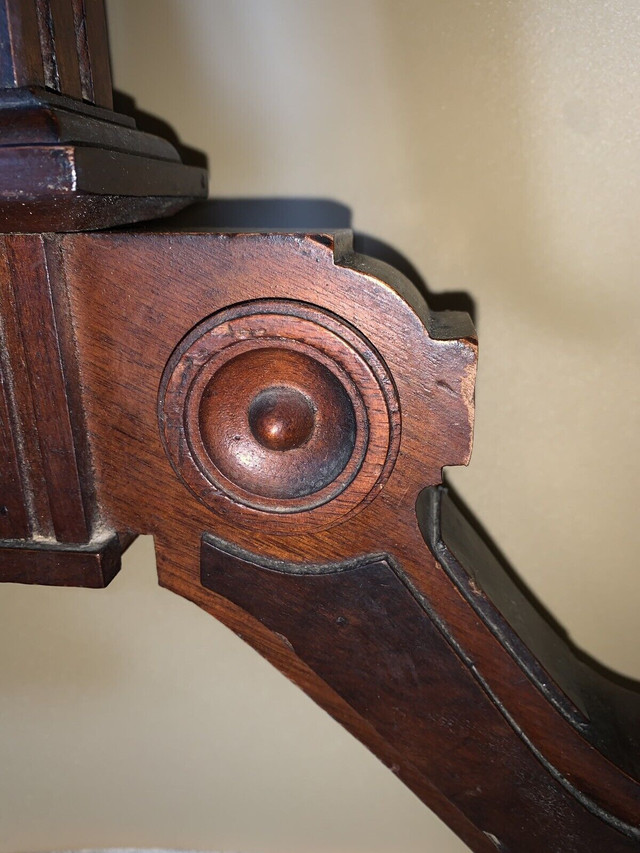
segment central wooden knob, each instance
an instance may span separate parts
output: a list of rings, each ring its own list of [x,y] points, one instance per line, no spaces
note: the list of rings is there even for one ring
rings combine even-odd
[[[314,410],[307,397],[296,389],[284,387],[273,387],[260,392],[251,403],[248,416],[250,428],[257,441],[266,448],[278,451],[287,451],[300,447],[308,441],[313,432],[315,424]]]
[[[353,454],[357,431],[354,408],[348,393],[336,375],[318,360],[305,353],[281,347],[263,347],[257,346],[232,358],[215,372],[204,389],[198,408],[198,431],[204,450],[221,475],[227,479],[233,488],[244,490],[247,494],[271,499],[295,500],[324,490],[341,474]]]

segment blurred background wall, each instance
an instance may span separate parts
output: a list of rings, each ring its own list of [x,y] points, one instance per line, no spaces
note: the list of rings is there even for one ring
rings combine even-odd
[[[213,197],[312,197],[337,200],[351,208],[354,228],[388,242],[410,258],[434,292],[467,290],[474,298],[481,345],[475,452],[469,469],[452,471],[449,477],[525,579],[577,643],[605,664],[640,678],[637,490],[640,476],[637,444],[639,422],[640,310],[638,218],[640,211],[640,10],[635,0],[412,0],[297,2],[293,0],[108,0],[115,85],[174,126],[185,143],[208,153]],[[464,847],[361,747],[242,643],[195,607],[155,587],[152,542],[140,539],[127,555],[124,571],[105,592],[8,587],[0,588],[0,853],[98,845],[169,846],[272,853],[461,852]]]

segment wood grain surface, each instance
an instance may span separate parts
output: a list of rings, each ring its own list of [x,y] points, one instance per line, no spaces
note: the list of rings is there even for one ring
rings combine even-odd
[[[68,235],[55,239],[62,253],[80,365],[86,417],[102,517],[110,527],[155,535],[160,583],[197,603],[235,630],[367,744],[476,850],[637,850],[639,790],[631,761],[621,761],[614,740],[626,744],[637,706],[628,701],[613,727],[591,725],[584,703],[544,658],[522,652],[532,638],[495,627],[519,623],[506,606],[489,616],[473,597],[484,595],[466,567],[458,577],[445,556],[465,548],[454,539],[445,548],[423,487],[440,483],[443,465],[467,463],[471,444],[476,346],[471,325],[456,313],[434,316],[398,272],[351,252],[349,234],[319,235],[168,233]],[[319,507],[294,506],[301,493],[320,494],[308,467],[289,480],[297,490],[264,503],[264,482],[277,482],[279,456],[286,476],[290,449],[270,450],[268,480],[260,481],[264,456],[251,454],[241,478],[231,468],[220,478],[217,438],[229,418],[237,418],[239,444],[252,432],[251,407],[264,391],[294,389],[315,405],[292,353],[302,347],[346,386],[357,381],[363,352],[372,353],[383,368],[380,381],[397,401],[399,446],[391,455],[389,408],[362,389],[363,421],[380,438],[367,446],[364,458],[381,473],[372,490],[346,488]],[[318,312],[345,343],[355,333],[366,349],[325,347],[326,325],[308,318]],[[343,595],[349,602],[348,624],[357,624],[362,647],[352,638],[339,657]],[[339,564],[360,567],[346,573],[314,570]],[[329,672],[323,648],[339,655]]]
[[[183,164],[174,146],[162,138],[137,130],[133,120],[114,113],[105,13],[103,0],[1,0],[0,5],[0,231],[31,233],[103,228],[171,214],[195,199],[207,196],[207,172],[199,166]]]
[[[0,31],[3,47],[0,63],[0,88],[38,86],[111,109],[112,105],[112,92],[105,13],[103,0],[3,0],[0,4]]]

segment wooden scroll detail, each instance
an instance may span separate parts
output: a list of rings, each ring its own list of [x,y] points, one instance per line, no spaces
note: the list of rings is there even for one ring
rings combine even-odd
[[[472,844],[473,850],[561,853],[569,851],[637,851],[640,831],[609,814],[575,788],[529,742],[488,687],[474,661],[459,647],[442,619],[416,591],[410,580],[388,555],[372,556],[339,565],[317,566],[270,561],[242,552],[210,535],[202,538],[201,584],[233,604],[278,637],[319,680],[309,692],[326,707],[331,708],[331,692],[337,694],[363,721],[349,726],[384,759],[389,755],[368,737],[368,725],[395,751],[391,765],[426,802],[434,804],[433,786],[459,812],[457,829],[463,828],[462,814],[480,832]]]

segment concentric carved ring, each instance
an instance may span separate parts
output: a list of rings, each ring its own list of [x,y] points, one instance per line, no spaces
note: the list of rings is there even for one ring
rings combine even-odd
[[[165,450],[177,474],[204,504],[245,524],[254,524],[258,516],[272,529],[285,532],[293,526],[329,526],[365,505],[388,479],[399,448],[400,416],[395,387],[383,362],[367,340],[343,320],[322,309],[299,302],[280,300],[260,300],[237,305],[216,313],[195,327],[176,348],[164,371],[159,392],[159,423]]]

